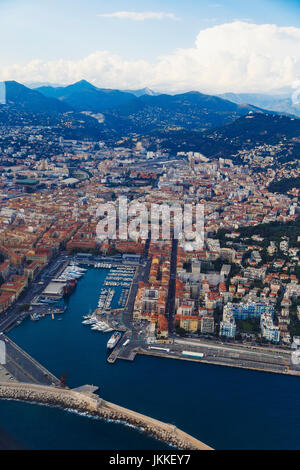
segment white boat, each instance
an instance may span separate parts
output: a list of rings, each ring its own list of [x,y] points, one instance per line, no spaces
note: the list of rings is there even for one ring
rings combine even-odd
[[[81,323],[85,325],[90,325],[96,323],[97,321],[97,319],[95,318],[92,318],[85,320]]]
[[[114,332],[113,334],[108,341],[107,346],[108,349],[112,349],[116,346],[122,335],[118,332]]]

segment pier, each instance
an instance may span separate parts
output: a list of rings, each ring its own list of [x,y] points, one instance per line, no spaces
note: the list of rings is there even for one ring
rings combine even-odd
[[[67,410],[73,410],[81,413],[85,413],[91,416],[113,421],[126,423],[132,425],[140,431],[179,449],[198,450],[214,450],[209,446],[184,432],[175,426],[155,419],[112,403],[106,401],[93,393],[96,387],[87,385],[73,390],[51,386],[19,383],[14,383],[0,382],[0,398],[18,400],[26,402],[55,406]]]

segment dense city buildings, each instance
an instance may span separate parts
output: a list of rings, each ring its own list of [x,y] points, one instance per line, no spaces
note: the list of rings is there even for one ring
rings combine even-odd
[[[69,140],[57,135],[49,128],[29,127],[2,128],[0,144],[1,158],[0,244],[1,264],[0,308],[2,312],[16,301],[29,283],[33,281],[51,259],[64,250],[70,253],[82,252],[109,256],[119,253],[129,257],[147,256],[150,261],[148,277],[139,282],[132,313],[133,321],[145,320],[148,324],[149,342],[159,338],[168,338],[173,326],[179,335],[192,334],[235,339],[239,341],[270,342],[291,345],[294,337],[300,334],[299,308],[299,269],[300,233],[297,220],[299,212],[298,195],[294,189],[285,194],[268,190],[274,182],[286,178],[285,165],[267,167],[258,160],[254,169],[249,164],[255,153],[245,151],[243,165],[226,158],[211,159],[198,152],[177,152],[175,156],[162,149],[156,152],[147,150],[142,142],[137,141],[135,148],[113,147],[98,141]],[[168,306],[170,289],[172,238],[177,220],[171,217],[169,239],[154,240],[149,231],[145,239],[138,227],[125,239],[121,235],[121,220],[118,211],[119,197],[126,197],[129,204],[133,202],[141,204],[150,212],[152,204],[181,208],[186,204],[201,205],[204,209],[204,242],[200,249],[192,249],[189,240],[179,237],[173,273],[176,277],[171,312]],[[117,217],[114,237],[100,240],[97,234],[99,205],[108,203],[116,208]],[[132,225],[134,217],[130,214],[126,222],[126,233]],[[293,166],[293,177],[299,176],[299,166]],[[291,228],[285,233],[284,225]],[[274,156],[278,149],[272,148]]]

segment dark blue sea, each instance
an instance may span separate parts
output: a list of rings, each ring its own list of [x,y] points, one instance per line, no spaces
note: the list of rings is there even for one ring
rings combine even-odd
[[[138,356],[134,362],[117,361],[113,366],[106,361],[106,344],[110,334],[92,331],[89,326],[82,325],[82,316],[96,307],[101,287],[107,271],[96,269],[90,269],[79,282],[75,291],[67,301],[68,307],[64,315],[56,316],[53,321],[50,315],[36,323],[28,319],[9,333],[10,337],[57,376],[67,373],[67,386],[74,387],[88,383],[100,386],[99,393],[104,399],[176,425],[216,449],[300,449],[300,378],[181,361]],[[12,446],[29,449],[164,449],[166,445],[152,439],[125,425],[106,422],[52,408],[0,400],[0,448],[2,435],[5,442],[10,441]]]

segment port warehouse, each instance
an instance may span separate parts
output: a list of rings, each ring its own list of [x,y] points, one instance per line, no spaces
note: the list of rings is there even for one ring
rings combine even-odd
[[[50,282],[43,292],[43,296],[44,295],[51,298],[60,298],[64,295],[63,294],[64,287],[66,283],[62,281],[54,281],[54,280]]]

